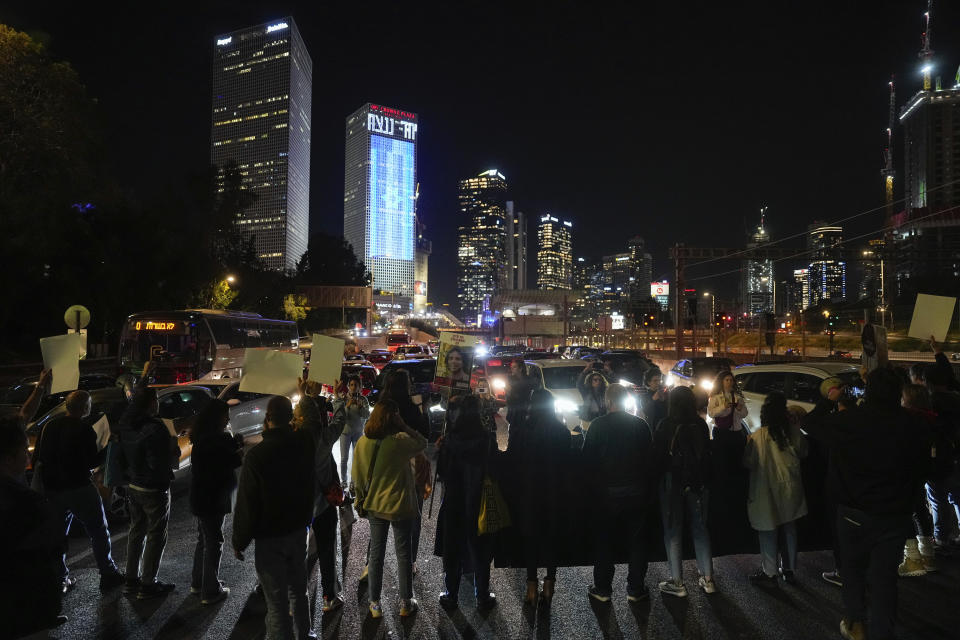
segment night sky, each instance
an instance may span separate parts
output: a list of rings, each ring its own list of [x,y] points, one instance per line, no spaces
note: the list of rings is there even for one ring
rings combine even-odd
[[[882,204],[882,147],[887,119],[887,82],[892,72],[898,77],[898,109],[919,87],[918,52],[925,1],[892,2],[710,3],[700,8],[663,2],[662,14],[636,3],[359,3],[150,3],[151,13],[95,3],[35,3],[18,8],[0,8],[0,21],[21,30],[44,34],[55,56],[72,63],[102,108],[121,183],[145,198],[209,162],[211,61],[215,35],[292,14],[313,58],[311,229],[342,234],[344,118],[367,100],[419,113],[419,208],[435,247],[430,266],[431,300],[455,303],[456,180],[496,167],[508,177],[512,197],[532,219],[546,212],[574,221],[574,254],[596,256],[624,249],[629,235],[644,235],[655,257],[654,276],[673,278],[665,250],[678,240],[696,246],[742,246],[762,204],[768,206],[768,227],[775,238],[799,232],[814,219],[836,220]],[[934,8],[933,47],[944,86],[951,86],[960,60],[957,40],[960,8],[941,1]],[[732,298],[736,275],[695,283]],[[881,226],[879,212],[848,225],[847,237]],[[737,265],[717,263],[688,271],[690,277],[725,271]],[[531,225],[531,254],[535,253],[535,226]]]

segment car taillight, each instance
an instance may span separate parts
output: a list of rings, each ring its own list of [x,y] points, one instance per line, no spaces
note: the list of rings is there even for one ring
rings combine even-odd
[[[191,379],[188,373],[180,371],[175,371],[174,378],[175,384],[179,384],[187,382]]]
[[[498,367],[502,366],[502,360],[498,358],[492,358],[487,360],[487,366],[496,367]]]

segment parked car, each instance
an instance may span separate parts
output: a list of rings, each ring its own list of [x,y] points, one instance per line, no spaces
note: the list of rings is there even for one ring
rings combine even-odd
[[[830,356],[831,358],[836,359],[848,359],[852,358],[851,352],[843,350],[834,350]]]
[[[394,354],[386,350],[375,350],[367,354],[367,361],[373,365],[379,372],[385,365],[394,359]]]
[[[733,373],[738,386],[742,392],[749,412],[745,422],[748,430],[752,432],[760,427],[760,409],[767,394],[777,391],[785,394],[788,405],[798,405],[810,411],[821,398],[820,387],[823,380],[834,376],[845,382],[854,396],[862,396],[864,385],[857,366],[850,364],[825,362],[811,363],[777,363],[754,365],[743,365],[735,369]]]
[[[430,356],[429,349],[419,344],[411,344],[397,347],[395,354],[395,359],[416,359],[428,357]]]
[[[504,351],[502,355],[489,355],[475,358],[471,379],[471,386],[477,388],[485,385],[494,397],[501,402],[505,402],[505,391],[510,373],[510,363],[516,356]]]
[[[734,364],[731,359],[719,357],[703,357],[679,360],[668,373],[665,382],[667,387],[680,386],[697,386],[710,394],[713,390],[713,383],[718,373],[723,370],[733,370]]]
[[[602,352],[594,358],[592,354],[581,359],[596,362],[605,363],[609,362],[618,376],[617,380],[609,380],[613,382],[624,383],[636,387],[643,385],[643,378],[647,370],[657,366],[639,350],[616,349]]]
[[[554,398],[554,405],[557,415],[564,423],[571,430],[580,424],[580,407],[583,401],[577,386],[577,381],[584,368],[582,361],[554,360],[527,361],[529,375],[533,377],[534,384],[550,392]],[[636,398],[631,395],[625,408],[632,414],[636,414]]]
[[[561,355],[557,352],[535,351],[525,351],[520,355],[526,360],[556,360],[561,359]]]
[[[0,391],[0,416],[5,416],[17,414],[22,406],[34,391],[38,381],[38,376],[23,378],[17,383]],[[116,376],[99,373],[91,374],[81,374],[77,388],[88,391],[113,387],[116,385]],[[37,410],[37,415],[43,415],[64,401],[72,391],[65,391],[54,394],[50,394],[43,398]]]

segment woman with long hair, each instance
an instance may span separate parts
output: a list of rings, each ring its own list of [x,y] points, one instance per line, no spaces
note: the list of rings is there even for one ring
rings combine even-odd
[[[400,615],[405,617],[413,614],[418,608],[417,601],[413,599],[412,582],[411,538],[414,521],[418,518],[418,503],[412,459],[425,449],[426,439],[402,420],[397,404],[388,397],[379,399],[366,424],[363,435],[355,447],[352,479],[357,491],[356,506],[370,522],[370,542],[368,572],[369,611],[373,619],[383,616],[380,601],[386,542],[389,530],[393,530],[401,602]]]
[[[580,410],[581,426],[583,430],[588,429],[591,421],[606,414],[605,395],[608,383],[605,377],[593,369],[593,363],[587,363],[577,380],[577,388],[580,393],[582,401]]]
[[[440,595],[439,601],[442,607],[449,610],[457,607],[461,577],[465,573],[473,573],[478,608],[488,608],[496,604],[495,596],[490,591],[490,564],[492,557],[492,536],[478,536],[478,523],[484,475],[488,473],[494,475],[498,451],[494,432],[485,427],[480,398],[471,394],[462,400],[458,417],[441,441],[437,463],[438,476],[443,482],[443,496],[437,523],[437,534],[435,552],[443,557],[445,592]]]
[[[742,421],[748,416],[748,410],[742,394],[737,388],[735,379],[730,369],[725,369],[717,374],[712,387],[713,392],[709,399],[707,410],[707,414],[713,421],[715,430],[738,431],[742,430]]]
[[[523,541],[522,553],[527,567],[525,604],[535,606],[540,598],[541,604],[550,605],[555,589],[558,550],[556,544],[565,538],[566,523],[561,516],[567,511],[567,502],[570,498],[565,482],[572,456],[570,431],[556,415],[554,405],[555,399],[549,391],[538,389],[531,394],[528,415],[524,422],[524,428],[512,433],[506,454],[511,488],[506,494],[511,507],[511,515]],[[541,595],[539,591],[538,572],[539,567],[547,568]]]
[[[697,584],[708,594],[716,591],[713,578],[712,551],[707,522],[709,490],[711,471],[709,427],[698,414],[694,392],[688,387],[676,387],[669,393],[667,417],[661,421],[654,435],[654,463],[659,475],[659,490],[665,545],[672,579],[658,583],[661,593],[686,598],[687,592],[682,580],[682,543],[684,520],[688,521],[694,544],[697,565],[700,576]]]
[[[353,374],[347,377],[346,381],[333,404],[335,414],[342,406],[345,421],[343,432],[339,438],[340,450],[340,476],[346,484],[348,476],[348,463],[351,450],[355,449],[356,443],[362,435],[365,423],[370,414],[370,405],[368,401],[362,394],[362,383],[359,375]]]
[[[229,406],[221,400],[211,399],[196,417],[188,435],[192,444],[191,464],[190,507],[198,522],[198,537],[195,549],[190,594],[199,594],[202,604],[212,604],[225,598],[229,591],[218,578],[223,542],[223,526],[225,515],[232,511],[232,495],[238,484],[234,470],[241,465],[243,440],[240,436],[234,437],[226,432],[229,416]]]
[[[783,393],[773,392],[766,396],[760,411],[761,427],[749,435],[743,457],[743,464],[749,471],[748,514],[751,525],[758,533],[761,553],[761,568],[749,577],[754,584],[775,583],[779,573],[786,582],[793,583],[796,565],[797,541],[796,520],[808,513],[799,461],[807,454],[808,446],[796,419],[792,419]],[[783,546],[779,545],[782,536]]]

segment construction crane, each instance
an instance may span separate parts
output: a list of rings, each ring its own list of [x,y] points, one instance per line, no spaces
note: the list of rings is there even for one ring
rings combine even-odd
[[[886,130],[887,139],[884,151],[884,167],[881,172],[884,182],[886,209],[887,225],[893,214],[894,186],[895,172],[893,166],[893,130],[895,119],[895,103],[896,99],[894,79],[892,75],[889,84],[889,103],[888,126]]]
[[[934,51],[931,48],[931,30],[932,8],[932,0],[927,0],[927,9],[924,14],[925,22],[925,29],[922,35],[922,46],[921,50],[918,54],[922,65],[921,70],[923,74],[923,91],[930,91],[932,88],[931,78],[933,67],[932,59]]]

